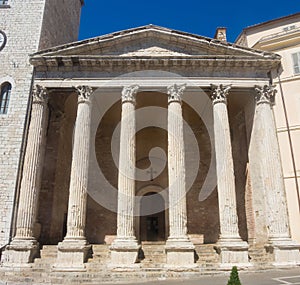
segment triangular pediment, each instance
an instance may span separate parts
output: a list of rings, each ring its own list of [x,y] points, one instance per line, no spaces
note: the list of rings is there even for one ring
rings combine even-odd
[[[135,57],[172,57],[219,56],[229,56],[240,57],[277,59],[275,54],[251,49],[209,38],[169,29],[151,25],[136,28],[110,34],[53,48],[48,50],[41,51],[33,55],[33,59],[37,57],[74,56],[93,56],[121,58]]]
[[[175,51],[170,49],[161,47],[157,45],[152,45],[154,46],[151,46],[134,50],[122,53],[119,54],[119,56],[129,57],[132,56],[188,56],[188,54],[187,53]]]

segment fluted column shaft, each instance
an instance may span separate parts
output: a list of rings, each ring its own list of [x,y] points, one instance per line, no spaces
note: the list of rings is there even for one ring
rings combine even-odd
[[[38,199],[41,182],[41,178],[43,163],[43,157],[44,153],[43,149],[44,145],[48,119],[48,105],[47,107],[48,98],[46,89],[38,85],[33,89],[32,96],[32,103],[31,118],[28,135],[26,150],[24,161],[23,175],[21,183],[19,203],[17,218],[17,222],[16,235],[14,239],[30,239],[34,240],[33,234],[34,224],[36,219]]]
[[[217,179],[218,197],[220,221],[220,241],[240,239],[238,231],[238,222],[236,202],[234,168],[233,163],[230,130],[227,107],[227,96],[231,87],[232,86],[212,85],[212,96],[213,106],[214,128],[215,149],[216,157],[216,169]]]
[[[186,197],[185,164],[184,142],[183,123],[181,100],[182,95],[186,85],[173,85],[168,88],[168,164],[169,186],[169,218],[170,234],[169,239],[177,238],[178,239],[187,239],[187,214]]]
[[[77,115],[74,134],[74,138],[72,162],[70,184],[68,208],[67,227],[67,232],[65,240],[72,240],[80,239],[85,240],[86,209],[87,199],[88,173],[90,145],[91,104],[91,95],[93,91],[89,86],[80,86],[76,88],[78,95],[78,104]]]
[[[121,121],[120,144],[119,166],[118,187],[118,205],[117,228],[117,239],[125,241],[128,240],[135,240],[134,227],[134,208],[135,186],[135,167],[136,153],[135,134],[136,130],[135,113],[135,97],[138,90],[138,85],[132,85],[124,88],[122,92],[122,108]]]
[[[278,240],[290,238],[289,224],[286,201],[280,154],[274,118],[271,106],[276,92],[273,86],[264,85],[266,86],[255,86],[256,94],[256,102],[255,119],[258,125],[260,136],[259,153],[262,165],[261,168],[265,192],[268,229],[269,240]]]

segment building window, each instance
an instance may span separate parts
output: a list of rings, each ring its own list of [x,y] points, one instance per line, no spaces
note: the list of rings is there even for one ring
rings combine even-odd
[[[292,54],[293,63],[294,71],[295,74],[299,74],[300,72],[300,52],[299,52]]]
[[[8,0],[0,0],[0,6],[5,5],[5,6],[8,5]]]
[[[12,87],[10,83],[6,82],[2,84],[0,88],[0,114],[7,114],[9,103],[11,91]]]

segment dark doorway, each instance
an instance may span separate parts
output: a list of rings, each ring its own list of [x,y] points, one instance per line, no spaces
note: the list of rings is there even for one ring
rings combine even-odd
[[[165,221],[164,200],[160,194],[151,192],[146,194],[141,200],[140,211],[141,214],[140,219],[140,241],[165,241]],[[157,209],[164,209],[161,211],[157,213]],[[150,195],[156,195],[149,199]]]

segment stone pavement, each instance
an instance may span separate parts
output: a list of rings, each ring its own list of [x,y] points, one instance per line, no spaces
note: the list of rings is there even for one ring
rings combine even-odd
[[[295,269],[287,269],[273,270],[256,273],[239,273],[240,278],[242,285],[279,285],[283,284],[288,285],[293,285],[300,284],[300,267]],[[190,279],[188,280],[173,280],[167,281],[163,280],[143,283],[133,283],[131,284],[152,285],[226,285],[229,278],[230,273],[229,272],[221,276],[208,276]],[[116,284],[115,282],[110,284]]]
[[[300,267],[292,269],[280,269],[276,270],[264,271],[255,273],[239,272],[240,279],[243,285],[293,285],[300,284]],[[114,284],[123,285],[133,284],[146,285],[226,285],[229,278],[230,273],[228,272],[221,276],[201,276],[198,278],[185,279],[169,280],[160,280],[148,282],[136,282],[120,283],[116,282],[112,283],[102,282],[97,284],[105,284],[110,285]],[[26,281],[25,277],[23,282],[12,282],[0,281],[0,285],[39,285],[42,283],[33,283],[30,281]],[[66,278],[64,285],[71,285]],[[41,284],[52,284],[47,282]],[[75,284],[81,284],[80,282]]]

